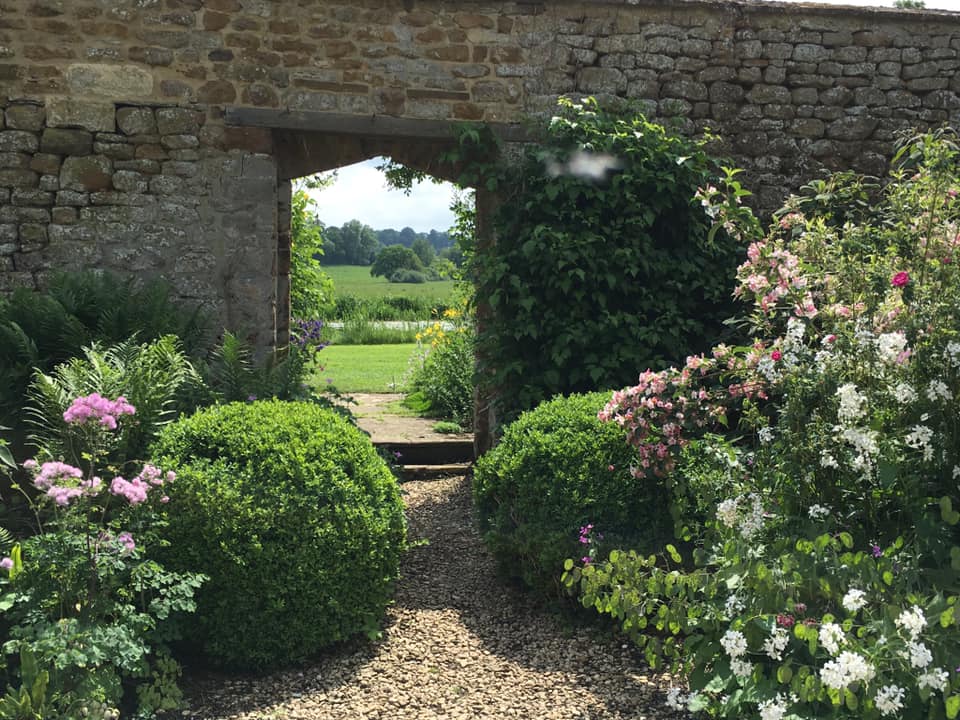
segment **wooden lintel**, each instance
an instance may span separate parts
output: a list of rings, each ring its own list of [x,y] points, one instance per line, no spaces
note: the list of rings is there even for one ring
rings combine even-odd
[[[228,125],[247,127],[256,127],[347,135],[435,140],[454,138],[455,121],[404,118],[382,115],[354,115],[313,111],[254,108],[244,107],[228,107],[225,111],[225,119]],[[507,142],[524,142],[529,140],[529,133],[524,126],[514,123],[485,123],[498,137]]]

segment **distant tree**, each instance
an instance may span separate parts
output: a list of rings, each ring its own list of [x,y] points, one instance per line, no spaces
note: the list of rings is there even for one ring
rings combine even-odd
[[[431,230],[427,236],[427,238],[433,248],[438,252],[445,248],[450,246],[452,242],[447,232]]]
[[[901,9],[925,9],[926,7],[925,0],[894,0],[894,7]]]
[[[387,245],[400,244],[399,232],[396,229],[390,228],[377,231],[376,232],[378,240],[382,246],[386,247]]]
[[[462,266],[464,258],[463,253],[460,248],[454,245],[443,248],[438,254],[437,257],[442,260],[448,261],[458,268]]]
[[[415,239],[411,246],[411,250],[417,255],[424,267],[429,267],[433,262],[435,258],[435,252],[433,247],[427,239],[421,236]]]
[[[399,243],[410,248],[417,235],[416,231],[409,227],[404,227],[399,233]]]
[[[399,244],[385,247],[378,254],[371,267],[371,276],[379,276],[390,278],[396,271],[405,269],[410,270],[422,271],[424,267],[417,255],[409,248]]]
[[[343,252],[340,240],[341,231],[339,227],[334,226],[324,227],[322,231],[324,240],[324,259],[323,261],[325,265],[333,265],[346,264],[347,262]]]

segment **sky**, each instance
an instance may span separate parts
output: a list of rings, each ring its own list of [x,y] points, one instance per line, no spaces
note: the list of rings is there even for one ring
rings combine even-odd
[[[453,215],[449,209],[454,188],[446,182],[439,185],[429,182],[419,183],[407,197],[403,192],[389,189],[382,174],[375,169],[380,159],[372,159],[361,163],[340,169],[334,186],[314,194],[318,215],[325,224],[339,226],[352,219],[357,219],[378,230],[388,228],[401,229],[408,226],[419,232],[427,232],[432,229],[447,230],[453,223]],[[879,2],[875,0],[817,0],[826,4],[892,7],[893,2]],[[960,0],[926,0],[927,9],[939,9],[960,12]]]
[[[375,168],[383,161],[376,158],[339,169],[334,185],[312,194],[316,204],[316,214],[325,225],[340,226],[355,218],[377,230],[391,228],[399,230],[408,226],[419,232],[447,231],[453,223],[454,217],[449,209],[454,189],[449,183],[437,184],[428,181],[417,184],[408,197],[401,191],[388,188],[383,174]]]

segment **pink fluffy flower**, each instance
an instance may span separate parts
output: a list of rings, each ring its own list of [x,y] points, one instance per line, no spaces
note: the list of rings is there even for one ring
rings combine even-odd
[[[119,416],[135,414],[135,408],[129,404],[124,396],[120,396],[115,400],[110,400],[96,393],[76,398],[63,415],[64,421],[71,424],[83,424],[91,420],[95,421],[100,425],[111,430],[116,429]]]
[[[904,287],[910,282],[910,278],[908,272],[902,271],[897,273],[892,277],[890,282],[893,287]]]

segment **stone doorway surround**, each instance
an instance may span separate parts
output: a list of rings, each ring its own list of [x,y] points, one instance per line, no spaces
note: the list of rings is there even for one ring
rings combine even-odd
[[[454,123],[446,121],[399,118],[387,116],[359,116],[329,113],[232,107],[225,110],[225,122],[234,127],[267,129],[272,133],[274,157],[277,163],[277,201],[276,324],[278,341],[290,335],[290,242],[292,181],[297,178],[335,169],[374,157],[383,156],[443,180],[458,182],[463,168],[443,160],[444,154],[455,146]],[[492,400],[494,390],[481,382],[477,390],[474,412],[474,442],[476,457],[491,447],[496,426]],[[477,253],[493,253],[496,241],[490,218],[498,201],[495,195],[483,188],[475,188],[477,195]],[[519,124],[487,123],[506,149],[529,139],[527,129]],[[490,309],[479,297],[476,310],[477,330],[481,331]]]

